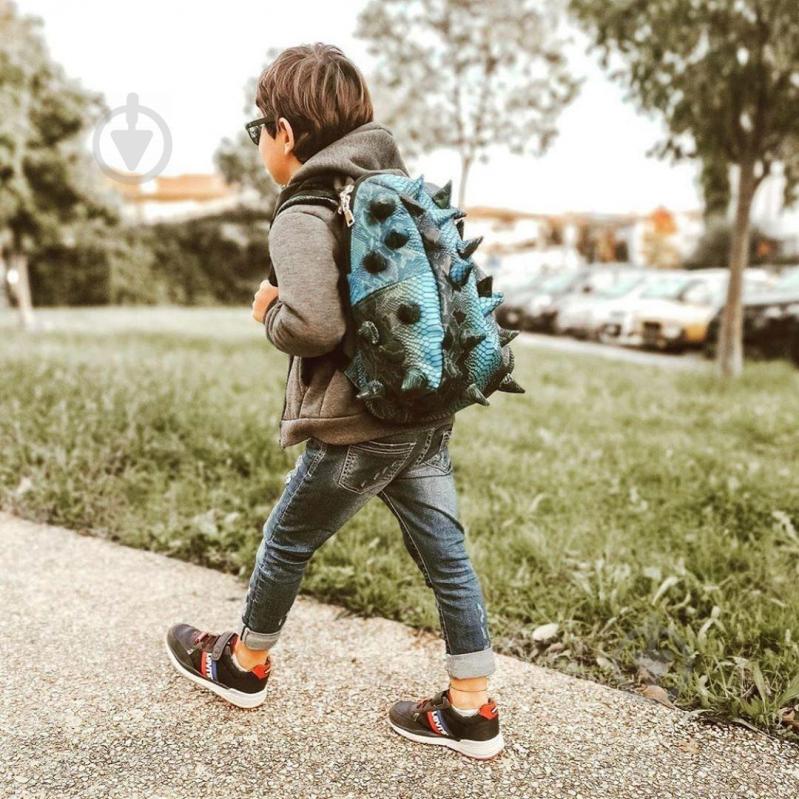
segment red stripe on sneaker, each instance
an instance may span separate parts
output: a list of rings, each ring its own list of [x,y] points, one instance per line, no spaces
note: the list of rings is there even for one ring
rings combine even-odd
[[[270,670],[270,667],[268,663],[264,664],[257,664],[250,670],[260,679],[264,679],[268,674]]]
[[[201,652],[200,671],[203,677],[208,677],[207,670],[207,652],[203,651]]]

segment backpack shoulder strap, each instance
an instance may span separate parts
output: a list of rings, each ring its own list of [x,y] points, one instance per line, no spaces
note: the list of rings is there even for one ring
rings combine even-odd
[[[337,210],[339,206],[339,198],[329,179],[322,175],[284,188],[277,196],[272,213],[271,224],[275,221],[279,213],[295,205],[301,204],[322,206]],[[274,287],[278,285],[277,277],[267,247],[267,277]]]
[[[295,205],[301,204],[326,206],[335,209],[339,208],[339,202],[338,195],[333,189],[317,188],[306,188],[285,201],[275,210],[275,217],[282,211]]]
[[[281,211],[296,205],[316,205],[338,210],[340,206],[339,193],[334,187],[333,182],[335,175],[331,173],[306,180],[297,185],[284,188],[276,199],[272,219],[272,224]],[[332,355],[342,369],[348,364],[355,350],[353,325],[351,315],[347,314],[347,332],[334,350]],[[349,297],[346,279],[346,267],[337,261],[339,272],[338,288],[345,306],[349,308]],[[267,265],[268,277],[272,285],[278,286],[278,281],[267,247]]]
[[[339,203],[339,196],[333,185],[334,173],[329,174],[321,174],[303,181],[297,184],[286,186],[277,197],[273,214],[273,221],[280,212],[294,205],[302,204],[320,205],[338,209]]]

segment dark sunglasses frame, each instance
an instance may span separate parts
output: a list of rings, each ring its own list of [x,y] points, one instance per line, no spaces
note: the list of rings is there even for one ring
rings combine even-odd
[[[267,117],[263,117],[249,122],[244,126],[252,142],[257,146],[259,145],[261,129],[262,126],[266,127],[269,134],[274,139],[277,127],[275,121]]]

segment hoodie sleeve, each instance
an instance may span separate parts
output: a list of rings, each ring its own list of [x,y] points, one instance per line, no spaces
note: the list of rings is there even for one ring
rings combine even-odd
[[[276,218],[269,233],[269,251],[279,288],[279,297],[269,305],[264,319],[266,338],[279,350],[292,356],[309,357],[322,355],[334,349],[347,328],[338,287],[339,272],[335,257],[339,244],[328,223],[312,209],[298,205],[287,209]]]

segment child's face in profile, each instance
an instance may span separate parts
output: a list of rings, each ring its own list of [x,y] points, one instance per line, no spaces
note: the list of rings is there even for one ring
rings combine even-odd
[[[282,116],[278,121],[278,125],[274,138],[270,135],[267,126],[262,127],[258,146],[265,167],[274,181],[280,185],[287,184],[293,173],[301,164],[294,154],[294,138],[290,123]]]

